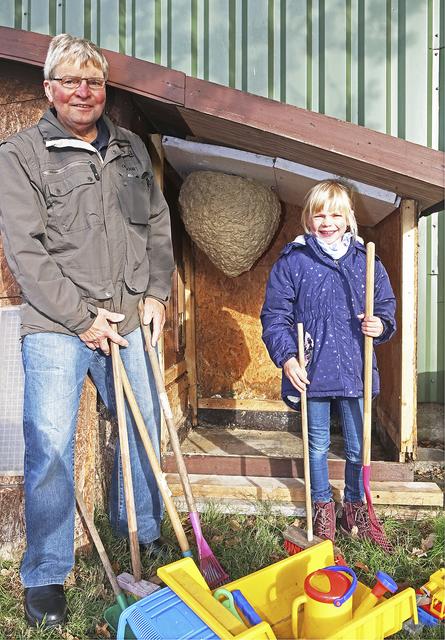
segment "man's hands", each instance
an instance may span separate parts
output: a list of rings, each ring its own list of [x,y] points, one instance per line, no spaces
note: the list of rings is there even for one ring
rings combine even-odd
[[[369,316],[365,317],[365,314],[360,314],[356,317],[361,321],[361,329],[363,334],[373,338],[377,338],[383,333],[384,329],[383,323],[379,317],[375,316]]]
[[[144,304],[143,325],[149,325],[152,321],[152,346],[155,347],[163,329],[165,321],[165,308],[163,304],[154,298],[145,298]]]
[[[301,368],[296,357],[292,357],[284,363],[283,368],[285,374],[295,388],[301,392],[306,391],[306,385],[311,384],[307,377],[306,370]]]
[[[121,322],[126,315],[108,311],[102,308],[97,308],[97,316],[90,328],[78,336],[91,350],[101,349],[105,355],[109,355],[110,351],[109,340],[123,347],[127,347],[129,342],[112,329],[109,323],[116,323]],[[163,304],[157,300],[152,298],[146,298],[144,305],[143,325],[152,324],[152,347],[156,346],[165,322],[165,308]]]
[[[117,313],[108,311],[102,308],[98,308],[97,316],[90,328],[78,336],[90,349],[95,350],[100,347],[104,354],[109,355],[110,351],[109,340],[119,345],[124,347],[128,346],[128,342],[111,328],[109,323],[116,323],[120,322],[125,318],[124,314]]]

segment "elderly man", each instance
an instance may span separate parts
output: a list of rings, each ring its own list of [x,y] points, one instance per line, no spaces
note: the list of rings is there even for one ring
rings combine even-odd
[[[0,218],[6,256],[12,271],[23,292],[22,349],[25,378],[24,411],[25,463],[25,507],[27,546],[20,571],[25,590],[25,613],[30,624],[53,626],[65,621],[67,610],[63,584],[74,563],[73,538],[75,505],[74,490],[74,441],[80,394],[86,376],[89,372],[106,406],[115,410],[109,340],[120,345],[122,358],[153,442],[159,453],[159,405],[152,392],[156,385],[144,350],[137,309],[139,300],[144,299],[144,324],[152,323],[154,345],[162,331],[174,264],[168,207],[153,177],[149,155],[140,137],[115,125],[104,114],[108,63],[100,50],[91,42],[62,33],[51,40],[44,68],[44,89],[51,106],[37,125],[12,136],[0,146]],[[163,508],[151,470],[131,416],[127,413],[132,471],[140,543],[156,550]],[[110,495],[110,516],[113,529],[122,536],[128,531],[119,455],[117,450]],[[119,323],[119,334],[113,330],[110,323]]]

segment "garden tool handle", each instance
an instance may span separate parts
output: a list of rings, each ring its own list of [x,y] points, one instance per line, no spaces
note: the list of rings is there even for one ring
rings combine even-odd
[[[120,453],[123,474],[124,486],[125,502],[127,514],[130,551],[133,573],[136,582],[140,581],[142,572],[138,537],[137,530],[137,525],[131,469],[128,435],[125,411],[125,406],[123,386],[120,365],[119,367],[120,358],[119,345],[110,339],[110,346],[112,362],[116,409],[118,422]],[[111,328],[117,332],[117,324],[110,323]]]
[[[124,391],[138,430],[156,481],[167,511],[179,545],[184,556],[191,556],[189,544],[175,506],[171,497],[170,491],[159,463],[149,435],[129,380],[123,363],[119,353],[119,361],[120,369]]]
[[[93,520],[89,513],[81,495],[79,491],[76,488],[76,501],[78,505],[81,516],[85,523],[89,533],[93,541],[113,590],[114,594],[119,598],[120,596],[124,595],[118,583],[107,554]]]
[[[363,420],[363,466],[369,467],[371,460],[371,434],[372,412],[372,377],[373,355],[373,337],[364,335],[364,397]],[[375,246],[373,242],[368,242],[366,246],[366,285],[365,316],[372,316],[374,312],[374,283],[375,261]]]
[[[142,300],[139,304],[140,325],[144,336],[146,347],[153,372],[161,406],[163,411],[170,438],[170,442],[173,450],[178,471],[189,511],[193,514],[197,512],[196,506],[183,456],[181,450],[178,435],[173,420],[173,416],[165,387],[156,352],[151,342],[151,331],[149,326],[143,324],[143,316],[144,310]]]
[[[303,448],[304,470],[305,498],[305,503],[307,522],[307,539],[310,543],[313,539],[312,509],[311,490],[310,471],[309,450],[308,429],[307,406],[307,396],[306,391],[300,392],[301,400],[301,414],[302,432]],[[298,340],[298,344],[299,364],[301,368],[305,369],[304,342],[304,330],[302,322],[297,324]]]

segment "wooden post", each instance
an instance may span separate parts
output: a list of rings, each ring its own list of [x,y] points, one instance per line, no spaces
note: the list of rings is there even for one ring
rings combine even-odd
[[[164,187],[164,156],[160,134],[151,134],[149,137],[149,142],[148,147],[150,156],[152,163],[154,177],[162,192]],[[158,341],[158,355],[160,368],[163,373],[165,368],[164,361],[164,338],[162,333]],[[161,451],[165,450],[168,438],[165,420],[163,413],[161,411]]]
[[[185,285],[185,326],[186,336],[185,357],[186,361],[189,385],[189,402],[191,409],[191,417],[192,425],[196,425],[198,421],[197,414],[198,407],[197,390],[197,374],[196,351],[195,301],[194,294],[195,289],[194,276],[194,264],[191,241],[187,236],[184,240],[183,248]]]
[[[400,297],[402,324],[400,328],[402,348],[401,355],[400,421],[400,460],[404,461],[407,453],[415,455],[417,444],[417,288],[418,266],[417,231],[417,203],[413,200],[403,199],[400,206],[401,216],[401,297]]]

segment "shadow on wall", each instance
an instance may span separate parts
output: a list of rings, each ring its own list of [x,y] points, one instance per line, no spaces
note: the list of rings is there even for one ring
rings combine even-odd
[[[251,361],[244,334],[236,320],[233,316],[233,312],[217,304],[215,299],[211,307],[202,304],[197,311],[198,328],[205,326],[205,344],[202,339],[202,333],[198,329],[197,342],[197,352],[199,376],[199,393],[200,397],[218,396],[227,398],[234,397],[237,384],[242,378]]]

